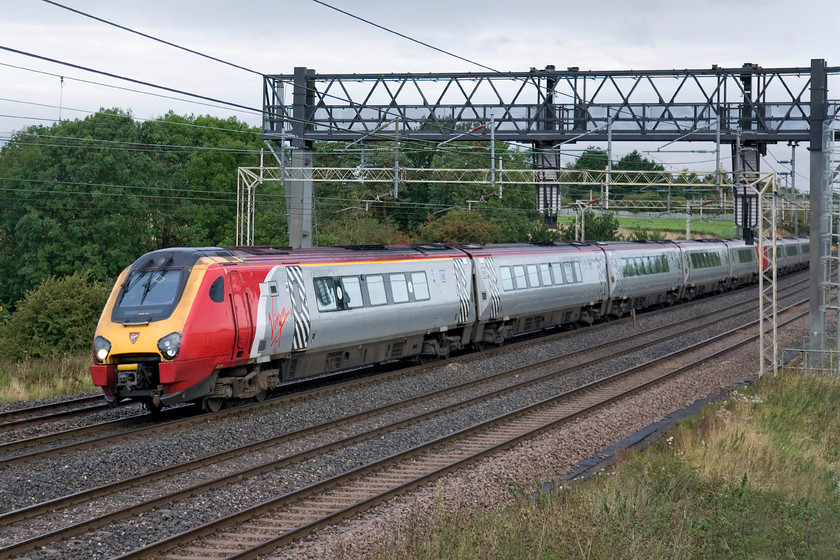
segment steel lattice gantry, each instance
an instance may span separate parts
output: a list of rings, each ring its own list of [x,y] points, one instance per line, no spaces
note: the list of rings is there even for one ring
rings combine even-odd
[[[547,185],[536,185],[537,209],[547,218],[556,217],[561,196],[555,178],[561,146],[579,141],[638,142],[703,141],[728,143],[732,146],[733,170],[749,173],[760,172],[760,158],[769,143],[813,141],[810,122],[834,117],[840,113],[840,102],[827,101],[828,79],[840,74],[840,67],[829,68],[822,59],[813,59],[809,67],[765,68],[749,63],[739,68],[633,71],[581,71],[574,67],[561,72],[553,67],[517,73],[321,74],[300,66],[293,74],[264,76],[264,139],[277,143],[289,142],[303,152],[315,141],[368,142],[397,140],[404,145],[429,148],[454,139],[513,141],[534,146],[533,164]]]
[[[263,137],[272,144],[293,147],[291,167],[304,168],[312,166],[312,144],[317,141],[366,142],[385,141],[430,148],[453,139],[512,141],[534,146],[534,166],[545,184],[536,186],[538,209],[549,222],[559,211],[558,161],[555,154],[566,144],[577,142],[644,142],[697,141],[729,143],[732,148],[733,166],[744,188],[760,173],[760,158],[768,144],[783,142],[809,142],[811,188],[812,274],[821,279],[825,258],[818,242],[822,201],[828,187],[824,171],[829,163],[823,144],[823,123],[840,115],[840,101],[829,100],[828,93],[840,74],[840,67],[828,67],[824,59],[812,59],[808,67],[766,68],[750,63],[734,68],[604,71],[558,70],[551,66],[526,72],[489,73],[369,74],[319,74],[310,68],[296,67],[293,74],[265,75],[263,83]],[[291,245],[310,246],[312,182],[294,182],[290,193],[304,213],[289,215]],[[822,347],[824,315],[819,309],[819,282],[813,282],[811,298],[812,344]]]

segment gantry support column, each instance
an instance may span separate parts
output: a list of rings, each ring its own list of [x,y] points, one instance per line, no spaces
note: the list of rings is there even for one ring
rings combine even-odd
[[[822,284],[825,277],[825,268],[830,252],[830,230],[828,222],[830,218],[830,192],[826,178],[826,171],[828,167],[828,155],[823,144],[823,129],[827,114],[827,85],[826,64],[823,59],[811,59],[811,91],[809,124],[810,128],[809,140],[810,162],[810,275],[811,279],[809,295],[810,299],[809,309],[811,362],[808,366],[818,368],[823,366],[825,346],[825,324],[826,320],[825,305],[829,302],[823,297],[827,294]]]
[[[557,219],[561,204],[561,194],[558,179],[559,164],[556,152],[550,144],[534,143],[534,157],[533,162],[535,177],[537,183],[536,190],[537,211],[543,218],[546,224],[551,228],[557,228]]]
[[[285,183],[287,214],[290,246],[294,248],[313,247],[312,230],[313,190],[312,172],[313,164],[313,150],[311,141],[304,140],[305,131],[311,127],[311,108],[314,103],[314,88],[309,79],[316,72],[303,67],[296,67],[294,73],[293,115],[292,168],[303,168],[302,173]]]

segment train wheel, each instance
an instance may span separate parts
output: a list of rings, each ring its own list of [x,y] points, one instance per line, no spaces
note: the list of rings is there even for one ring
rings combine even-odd
[[[218,398],[213,398],[205,397],[202,401],[202,408],[204,411],[213,413],[218,412],[222,408],[223,400]]]
[[[258,402],[262,402],[266,399],[267,395],[267,391],[265,390],[258,390],[254,396],[255,401]]]

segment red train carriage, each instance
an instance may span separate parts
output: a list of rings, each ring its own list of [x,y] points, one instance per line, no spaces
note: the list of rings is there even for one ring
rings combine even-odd
[[[267,248],[173,248],[152,252],[140,258],[120,276],[101,316],[95,335],[92,377],[111,403],[131,398],[152,409],[187,401],[202,402],[207,409],[218,409],[223,399],[257,397],[284,381],[420,355],[444,356],[468,343],[474,316],[470,261],[464,253],[441,245],[349,249],[333,248],[290,250]]]

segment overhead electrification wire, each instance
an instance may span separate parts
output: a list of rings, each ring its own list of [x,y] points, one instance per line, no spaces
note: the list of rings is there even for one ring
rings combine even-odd
[[[12,53],[85,71],[121,80],[186,96],[204,100],[230,107],[234,107],[259,114],[263,114],[263,110],[232,102],[226,101],[203,95],[173,88],[104,71],[32,53],[0,45],[0,49]]]
[[[25,71],[65,79],[63,80],[72,81],[135,93],[161,98],[221,109],[226,109],[231,110],[231,108],[194,100],[185,99],[153,92],[136,89],[78,78],[68,76],[19,66],[6,63],[0,63],[0,66],[4,66]],[[252,113],[254,109],[245,110],[237,110],[240,112]]]
[[[44,2],[106,24],[120,29],[172,47],[229,66],[261,76],[264,75],[262,73],[237,64],[226,61],[179,45],[116,23],[64,5],[51,0],[43,0]]]
[[[147,119],[132,116],[132,120],[143,122],[157,123],[194,128],[220,131],[240,134],[255,135],[261,134],[261,132],[203,125],[192,123],[172,121],[161,118]],[[40,103],[0,97],[0,101],[29,105],[54,109],[58,109],[59,105]],[[107,110],[103,110],[93,111],[75,108],[69,108],[65,106],[63,110],[84,113],[89,115],[122,116]],[[23,116],[7,115],[0,115],[0,117],[32,119],[35,120],[56,121],[56,119]]]
[[[129,32],[204,58],[258,75],[263,76],[260,72],[200,52],[153,36],[79,10],[73,9],[51,0],[42,0],[47,3]],[[512,77],[511,73],[505,73],[462,57],[421,41],[416,40],[406,35],[395,32],[384,27],[334,7],[322,2],[318,2],[325,6],[380,28],[427,47],[476,65],[498,74]],[[368,106],[331,94],[324,94],[324,96],[346,102],[355,107],[366,108]],[[409,139],[413,142],[419,142],[434,143],[434,141]],[[314,88],[305,87],[309,92],[318,93]],[[418,119],[409,119],[413,122],[424,124]],[[502,141],[506,144],[514,145],[510,142]],[[378,136],[372,133],[367,136]],[[455,133],[455,128],[450,130]],[[571,97],[567,94],[562,94]]]
[[[312,1],[325,7],[389,33],[446,55],[477,66],[495,73],[504,74],[504,72],[474,61],[424,42],[371,21],[326,3],[321,0],[312,0]]]
[[[201,95],[119,75],[71,63],[0,45],[0,49],[10,52],[61,65],[65,65],[74,68],[146,86],[201,99],[226,106],[235,107],[247,112],[263,115],[264,111],[260,109]],[[298,119],[287,115],[283,117],[288,121],[309,125],[317,123],[303,119]],[[368,136],[387,141],[393,141],[392,137],[386,133],[379,134],[371,132]],[[427,146],[429,141],[414,139],[402,139],[401,142],[419,144]],[[346,132],[356,132],[346,129],[337,129]],[[145,92],[140,92],[152,95],[156,94]],[[109,86],[121,89],[117,86]]]
[[[212,102],[228,107],[234,107],[249,112],[262,114],[263,110],[201,95],[114,74],[6,47],[0,46],[3,50],[87,71],[130,82]],[[253,74],[262,75],[261,73],[246,67],[223,60],[153,36],[67,6],[51,0],[43,0],[44,2],[117,28],[210,60],[236,68]],[[504,75],[511,75],[479,63],[390,29],[330,5],[319,0],[312,0],[317,3],[365,23],[444,54],[481,67],[492,72]],[[105,84],[78,79],[78,81],[121,89],[183,101],[182,99]],[[357,106],[364,107],[348,99],[344,99],[330,94],[326,95]],[[403,142],[427,143],[431,141],[405,138]],[[287,120],[297,122],[298,120],[286,116]],[[383,136],[383,140],[391,140],[390,136]],[[373,137],[380,136],[375,134],[367,134]],[[39,71],[22,68],[22,69],[37,72]],[[503,143],[510,145],[515,145],[509,142]],[[423,145],[424,150],[429,148]]]
[[[516,78],[509,72],[505,72],[466,58],[451,52],[386,27],[331,5],[321,0],[312,0],[313,2],[384,31],[433,50],[446,55],[501,75]],[[574,96],[560,92],[554,92],[558,94],[570,97]]]

